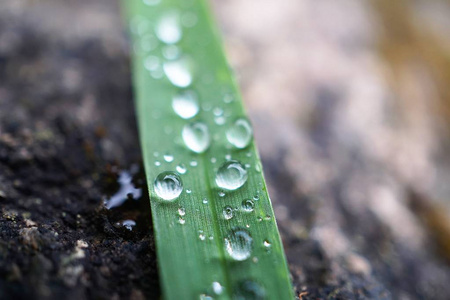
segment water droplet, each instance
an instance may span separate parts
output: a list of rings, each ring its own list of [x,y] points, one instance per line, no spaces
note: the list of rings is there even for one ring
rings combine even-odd
[[[215,180],[217,185],[222,188],[229,190],[235,190],[239,188],[244,185],[248,177],[247,172],[243,166],[237,161],[232,160],[224,163],[219,169],[216,174]]]
[[[199,297],[199,300],[214,300],[213,297],[210,296],[205,294],[201,294]]]
[[[179,15],[175,12],[170,12],[160,18],[156,27],[155,30],[157,37],[163,42],[167,44],[172,44],[176,43],[181,39],[182,35],[182,31],[179,22]]]
[[[160,69],[160,61],[159,57],[153,56],[149,56],[145,59],[144,63],[144,67],[149,71],[153,71],[158,69],[159,67]]]
[[[121,225],[127,229],[127,230],[132,231],[134,226],[136,226],[136,222],[133,220],[123,220],[121,223]]]
[[[180,174],[184,174],[188,171],[187,170],[184,164],[180,164],[176,166],[176,171]]]
[[[231,206],[225,206],[223,210],[223,214],[224,218],[228,220],[232,218],[233,216],[233,210]]]
[[[224,197],[226,195],[223,191],[219,191],[218,193],[219,197]]]
[[[232,102],[234,98],[231,94],[226,94],[223,99],[224,102],[227,103],[227,104]]]
[[[178,222],[182,225],[186,223],[184,222],[186,222],[184,218],[180,217],[179,218]]]
[[[213,114],[216,116],[220,116],[223,115],[223,109],[222,109],[219,107],[215,107],[213,110]]]
[[[252,138],[253,132],[252,128],[249,122],[245,118],[240,118],[227,130],[226,135],[228,141],[237,148],[242,149],[246,147],[250,144]]]
[[[227,119],[223,116],[219,116],[214,118],[214,122],[218,125],[222,125],[225,124],[226,120]]]
[[[159,152],[155,152],[153,153],[154,157],[158,157],[159,156]]]
[[[271,243],[267,240],[263,240],[265,241],[263,243],[264,247],[269,248],[271,247]]]
[[[191,194],[192,191],[189,189],[187,189],[186,192],[187,194]]]
[[[259,173],[261,172],[262,168],[260,163],[258,161],[255,166],[255,170]]]
[[[162,49],[162,53],[164,57],[168,60],[173,60],[179,58],[181,51],[176,45],[167,45]]]
[[[157,161],[155,161],[154,165],[155,163],[155,166],[161,166],[161,162]]]
[[[143,0],[144,4],[151,6],[157,5],[162,1],[160,0]]]
[[[203,233],[200,233],[199,236],[200,240],[204,241],[206,237],[205,236]]]
[[[189,28],[195,26],[197,23],[198,19],[196,14],[191,12],[187,12],[182,15],[181,20],[182,25]]]
[[[238,284],[238,285],[234,291],[233,299],[240,300],[262,300],[266,298],[266,294],[264,288],[259,284],[253,281],[247,280]]]
[[[155,180],[154,184],[154,188],[157,195],[161,198],[165,200],[173,200],[177,198],[181,193],[183,189],[183,185],[180,177],[175,173],[165,171],[167,172],[160,173]]]
[[[184,216],[186,213],[184,208],[182,207],[181,206],[178,210],[178,214],[181,216]]]
[[[225,154],[225,158],[227,161],[231,160],[231,156],[232,155],[228,154],[226,156]]]
[[[253,246],[253,240],[248,231],[240,228],[235,228],[237,229],[233,229],[225,239],[225,248],[228,254],[234,259],[238,261],[242,261],[248,259],[251,254]]]
[[[172,61],[166,61],[163,65],[164,72],[169,80],[172,84],[178,87],[185,87],[189,86],[192,82],[192,63],[189,59],[185,57],[180,58]]]
[[[213,290],[216,295],[218,295],[222,294],[223,290],[223,286],[218,282],[213,282],[212,285]]]
[[[264,219],[267,221],[268,221],[272,218],[271,217],[270,215],[266,215]]]
[[[254,209],[254,202],[252,200],[248,199],[242,202],[242,209],[246,212],[252,212]]]
[[[251,153],[250,151],[246,153],[247,158],[248,157],[251,157],[252,155],[252,151]]]
[[[246,165],[245,163],[245,168],[247,169],[251,168],[251,165],[247,163]]]
[[[211,158],[211,163],[213,163],[213,164],[217,162],[217,159],[214,157]]]
[[[257,257],[253,257],[252,260],[254,263],[258,263],[258,261],[259,261]]]
[[[210,136],[208,128],[206,124],[199,122],[195,122],[190,124],[185,125],[182,131],[182,137],[186,146],[192,151],[197,153],[201,153],[205,152],[208,148],[210,144]]]
[[[195,167],[198,165],[198,162],[194,160],[190,162],[190,166]]]
[[[174,160],[174,156],[169,154],[165,154],[164,157],[164,159],[165,161],[170,163],[171,162]]]
[[[202,201],[203,204],[207,204],[208,202],[207,198],[204,198]]]
[[[260,222],[264,219],[260,216],[258,216],[257,219],[258,222]]]
[[[189,119],[193,117],[197,114],[199,110],[199,106],[196,94],[192,91],[183,91],[173,97],[172,104],[173,109],[177,115],[184,119]]]
[[[256,201],[260,200],[259,199],[259,196],[257,195],[256,195],[252,198]]]

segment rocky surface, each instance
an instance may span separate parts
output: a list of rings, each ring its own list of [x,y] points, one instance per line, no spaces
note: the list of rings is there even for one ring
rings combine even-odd
[[[448,118],[449,102],[450,7],[443,1],[387,1],[330,0],[282,1],[254,0],[214,1],[214,7],[223,30],[230,59],[238,74],[246,104],[253,122],[297,294],[300,299],[448,299],[450,295],[450,255],[449,188],[450,170]],[[121,207],[105,208],[104,197],[120,189],[118,178],[124,174],[131,174],[136,187],[145,192],[131,93],[128,49],[116,3],[106,0],[87,1],[15,0],[0,3],[0,299],[7,299],[158,299],[160,295],[148,199],[144,196],[128,199]],[[136,220],[136,227],[123,226],[123,220]]]

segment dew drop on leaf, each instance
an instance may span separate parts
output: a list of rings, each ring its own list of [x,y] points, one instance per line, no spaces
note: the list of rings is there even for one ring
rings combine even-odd
[[[164,159],[165,161],[170,163],[171,162],[174,160],[174,156],[169,154],[165,154],[164,157]]]
[[[250,280],[246,280],[238,284],[235,290],[234,291],[233,299],[240,300],[262,300],[266,298],[266,294],[264,288],[259,284],[255,282]]]
[[[226,135],[228,141],[237,148],[242,149],[248,146],[252,140],[253,132],[252,128],[249,122],[245,118],[241,118],[236,120],[234,124],[227,130]]]
[[[242,202],[242,209],[246,212],[252,212],[254,209],[254,202],[252,200],[248,199],[243,201]]]
[[[180,174],[185,174],[187,171],[186,166],[184,164],[180,164],[176,166],[176,171]]]
[[[184,119],[189,119],[195,116],[199,111],[199,106],[196,94],[192,91],[183,91],[173,97],[172,102],[172,107],[175,113],[179,116]]]
[[[159,174],[155,180],[154,184],[154,188],[157,195],[164,200],[170,201],[178,198],[181,193],[183,189],[183,185],[180,177],[176,173],[167,171]]]
[[[215,180],[217,185],[222,188],[229,190],[235,190],[239,188],[244,185],[247,180],[248,176],[247,172],[240,162],[233,160],[231,160],[224,163],[217,171]]]
[[[226,220],[228,220],[232,218],[233,216],[233,210],[231,206],[225,206],[223,210],[223,215]]]
[[[172,61],[166,61],[163,65],[164,72],[171,83],[176,86],[181,88],[189,86],[192,82],[192,64],[189,59],[185,57],[180,58]]]
[[[201,153],[205,152],[208,148],[210,144],[210,137],[209,130],[206,124],[199,122],[189,124],[185,125],[182,131],[182,137],[185,144],[189,149],[196,153]]]
[[[227,237],[225,239],[225,248],[230,257],[238,261],[243,261],[247,259],[251,256],[253,245],[253,240],[250,234],[247,230],[239,228],[231,230]]]
[[[182,32],[181,27],[179,23],[179,15],[175,12],[170,12],[160,18],[155,29],[155,33],[160,41],[167,44],[172,44],[176,43],[180,40],[182,36]]]

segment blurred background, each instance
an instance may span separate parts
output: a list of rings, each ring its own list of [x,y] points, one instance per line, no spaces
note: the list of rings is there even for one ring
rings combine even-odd
[[[212,4],[223,33],[229,59],[236,73],[255,132],[297,294],[300,299],[450,299],[450,2],[443,0],[244,0],[214,0]],[[109,0],[7,0],[0,3],[0,298],[65,298],[152,299],[159,297],[153,237],[150,228],[148,198],[133,202],[118,210],[106,210],[101,200],[107,192],[118,188],[117,178],[121,170],[129,170],[141,162],[131,95],[128,46],[117,3]],[[130,218],[136,221],[132,231],[117,225]]]

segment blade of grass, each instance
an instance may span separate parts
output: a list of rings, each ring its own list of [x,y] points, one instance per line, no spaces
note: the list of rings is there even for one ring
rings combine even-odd
[[[163,293],[166,299],[205,299],[209,296],[219,299],[292,299],[293,295],[286,262],[272,207],[266,188],[257,151],[253,142],[242,149],[234,147],[226,137],[227,132],[239,118],[245,118],[245,113],[237,86],[226,61],[219,36],[206,1],[200,0],[122,0],[122,7],[129,22],[133,48],[132,66],[135,100],[141,143],[149,189]],[[248,178],[242,187],[232,191],[220,189],[215,180],[219,167],[230,159],[238,161],[246,168]],[[211,141],[206,151],[199,154],[190,150],[183,141],[182,132],[184,127],[193,122],[202,122],[209,129]],[[155,180],[164,171],[171,171],[182,179],[183,189],[180,195],[171,201],[164,200],[156,193]],[[197,96],[200,111],[187,121],[179,116],[190,117],[193,111],[185,108],[176,114],[172,106],[172,98],[184,89]],[[179,66],[187,66],[187,73],[180,72]],[[170,60],[176,71],[170,70]]]

